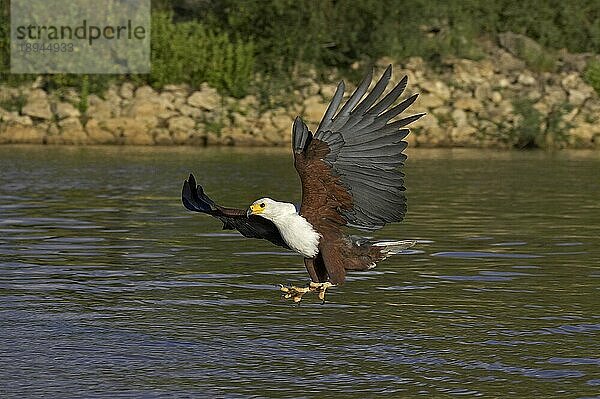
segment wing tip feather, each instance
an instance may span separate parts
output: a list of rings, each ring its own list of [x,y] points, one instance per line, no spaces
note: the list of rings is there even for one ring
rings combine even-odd
[[[300,116],[296,116],[293,123],[292,128],[292,141],[293,149],[294,153],[300,153],[304,151],[311,140],[312,136],[308,128]]]

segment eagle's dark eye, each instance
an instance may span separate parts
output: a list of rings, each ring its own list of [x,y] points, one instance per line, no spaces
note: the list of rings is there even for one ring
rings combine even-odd
[[[265,203],[261,203],[260,206],[262,208],[266,207],[265,206]]]

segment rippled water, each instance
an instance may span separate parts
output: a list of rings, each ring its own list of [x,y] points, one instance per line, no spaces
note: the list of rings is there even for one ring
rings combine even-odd
[[[263,195],[296,202],[299,197],[298,181],[287,150],[4,147],[0,149],[0,398],[48,397],[73,398],[168,397],[342,397],[347,398],[437,396],[542,397],[581,398],[600,394],[600,154],[591,152],[529,153],[455,150],[411,150],[406,172],[410,211],[405,222],[375,233],[378,238],[419,239],[414,251],[389,259],[372,271],[351,274],[346,285],[331,290],[326,305],[309,296],[299,307],[281,300],[276,284],[307,282],[301,259],[269,244],[221,231],[217,220],[188,212],[180,205],[180,186],[191,170],[212,197],[226,205],[244,207]]]

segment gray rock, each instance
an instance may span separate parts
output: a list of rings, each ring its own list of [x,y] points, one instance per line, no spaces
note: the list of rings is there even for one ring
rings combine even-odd
[[[444,101],[440,98],[437,96],[433,94],[426,93],[419,96],[419,106],[424,107],[430,109],[439,107],[443,105]]]
[[[501,93],[497,91],[493,91],[490,97],[493,103],[498,104],[503,100]]]
[[[92,101],[89,101],[89,106],[86,112],[87,116],[94,119],[101,121],[106,120],[112,118],[117,115],[112,104],[106,101],[101,100],[97,101],[92,98]]]
[[[231,115],[232,123],[233,126],[242,128],[247,127],[250,123],[247,117],[244,115],[237,112],[233,112]]]
[[[129,117],[117,117],[115,118],[111,118],[104,121],[100,121],[100,125],[111,133],[116,137],[129,137],[146,134],[152,126],[148,126],[146,120]]]
[[[43,144],[45,137],[45,133],[42,129],[32,126],[13,125],[7,128],[0,136],[0,143],[9,143],[32,144]]]
[[[304,105],[303,118],[308,122],[319,123],[327,108],[328,104],[324,102],[321,96],[315,95],[305,100]]]
[[[433,81],[425,81],[420,84],[420,88],[446,102],[450,97],[451,93],[447,85],[442,82],[438,80]],[[422,100],[422,98],[419,99]]]
[[[133,84],[129,82],[126,82],[122,84],[119,92],[120,96],[124,99],[132,99],[134,95],[134,88]]]
[[[146,132],[142,134],[131,135],[125,136],[124,143],[124,144],[137,145],[151,145],[155,144],[153,137],[147,132]]]
[[[72,130],[76,130],[80,131],[84,129],[83,128],[80,120],[76,117],[70,117],[60,121],[58,124],[63,130],[64,131]]]
[[[201,109],[191,106],[187,104],[182,104],[182,105],[178,107],[179,112],[184,116],[188,116],[197,119],[201,118],[203,114],[203,112]]]
[[[534,40],[524,35],[510,32],[506,32],[498,35],[500,46],[502,47],[516,57],[521,57],[525,54],[539,54],[544,51],[543,47]]]
[[[195,92],[187,99],[187,103],[192,106],[210,111],[213,111],[220,107],[221,98],[217,91],[207,85],[203,84],[200,91]]]
[[[187,134],[189,132],[195,128],[196,122],[192,118],[185,116],[178,116],[172,118],[168,120],[168,128],[171,133],[183,132]]]
[[[222,136],[221,141],[222,144],[232,146],[263,146],[269,143],[263,138],[255,135],[244,133],[241,129],[234,127],[222,129],[221,136]]]
[[[77,109],[71,104],[67,102],[59,102],[56,106],[56,113],[59,119],[62,119],[74,117],[79,117],[80,113],[78,109]]]
[[[171,134],[172,142],[177,145],[183,145],[187,143],[191,136],[191,132],[187,131],[171,131]]]
[[[578,107],[582,106],[585,102],[585,101],[591,97],[591,93],[590,93],[586,91],[574,89],[570,89],[568,92],[568,99],[569,103],[577,107]]]
[[[517,82],[525,86],[532,86],[536,84],[536,80],[531,74],[527,73],[520,73],[517,79]]]
[[[337,84],[325,84],[320,87],[320,93],[324,99],[328,101],[332,99],[334,95],[337,88]]]
[[[535,88],[527,92],[526,98],[532,101],[533,102],[535,102],[541,99],[542,95],[541,91],[536,88]]]
[[[274,115],[271,119],[273,126],[281,132],[281,136],[283,136],[284,132],[291,131],[291,129],[293,122],[293,118],[288,115],[281,113]]]
[[[30,116],[24,115],[20,115],[15,111],[11,112],[7,112],[2,116],[1,120],[10,126],[10,125],[33,126],[33,121]]]
[[[304,85],[301,90],[301,93],[303,97],[309,97],[315,95],[316,95],[320,92],[320,88],[318,84],[312,80],[308,80]]]
[[[173,144],[173,140],[168,129],[164,128],[155,128],[150,132],[154,138],[154,142],[158,145],[171,145]]]
[[[103,95],[104,99],[115,106],[120,106],[123,101],[117,92],[116,88],[112,87],[111,86]]]
[[[102,128],[97,120],[93,119],[89,119],[86,124],[85,129],[87,133],[89,141],[93,144],[112,144],[116,142],[116,139],[114,135],[108,131]]]
[[[136,89],[135,94],[135,98],[138,99],[151,99],[159,95],[157,93],[152,87],[145,85],[147,86],[142,86]]]
[[[453,110],[451,115],[453,120],[456,127],[461,127],[468,126],[467,118],[467,114],[464,110],[460,109],[456,109],[454,110]]]
[[[175,109],[174,105],[173,103],[176,97],[175,96],[172,92],[171,92],[166,91],[159,94],[160,102],[166,106],[164,107],[171,110]]]
[[[185,92],[189,91],[189,86],[186,84],[168,84],[163,87],[164,92],[165,91],[172,92]]]
[[[473,112],[477,112],[481,110],[482,109],[482,105],[480,101],[479,101],[474,98],[458,98],[454,103],[454,107],[459,109],[473,111]]]
[[[246,113],[251,109],[257,109],[259,106],[259,102],[256,96],[251,95],[247,95],[247,96],[238,101],[238,106],[239,104],[240,109]]]
[[[474,98],[482,102],[486,102],[487,101],[491,98],[492,94],[492,90],[490,85],[486,82],[484,82],[484,83],[477,86],[474,91]]]
[[[85,144],[90,143],[86,132],[80,122],[79,118],[75,117],[70,117],[59,122],[59,126],[62,131],[60,135],[56,136],[49,136],[48,142],[51,144],[62,144],[60,143],[69,144]],[[54,138],[57,142],[51,142],[50,137]]]
[[[53,115],[51,111],[49,102],[47,96],[46,92],[40,89],[32,91],[29,96],[25,105],[22,110],[22,113],[31,117],[48,120],[52,119]]]
[[[454,145],[465,146],[469,145],[476,141],[474,136],[477,132],[477,129],[468,125],[464,125],[459,127],[455,127],[450,130],[450,139]]]

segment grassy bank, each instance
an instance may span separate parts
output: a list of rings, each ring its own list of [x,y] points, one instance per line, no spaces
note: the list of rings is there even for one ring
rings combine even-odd
[[[224,94],[240,97],[250,92],[270,92],[289,87],[289,80],[303,74],[309,64],[324,78],[333,66],[343,75],[356,74],[351,67],[356,62],[368,63],[385,56],[400,60],[416,55],[435,65],[448,56],[479,60],[483,55],[481,40],[499,42],[499,34],[508,31],[528,36],[540,44],[544,51],[525,50],[522,56],[531,68],[552,71],[556,66],[556,51],[563,48],[575,53],[587,52],[600,54],[600,2],[593,0],[581,0],[576,4],[556,0],[534,1],[503,0],[495,2],[472,0],[457,1],[429,0],[398,1],[394,0],[322,1],[302,0],[238,1],[185,0],[181,1],[153,0],[152,74],[125,77],[113,76],[112,81],[130,79],[160,88],[169,83],[187,83],[195,87],[206,81]],[[36,77],[7,74],[9,63],[8,52],[9,0],[0,0],[0,78],[5,83],[18,84]],[[47,87],[75,86],[90,92],[102,92],[109,82],[103,76],[51,75],[45,77]],[[599,91],[598,65],[589,67],[586,77]],[[254,81],[255,73],[269,78]]]

